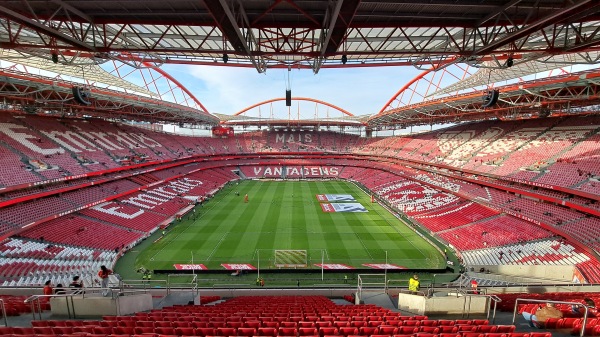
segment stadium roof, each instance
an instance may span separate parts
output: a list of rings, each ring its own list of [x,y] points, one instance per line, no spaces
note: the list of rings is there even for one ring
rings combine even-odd
[[[448,0],[402,1],[347,0],[327,1],[291,0],[216,0],[212,1],[186,0],[122,0],[118,1],[106,0],[5,0],[0,3],[0,47],[65,65],[87,63],[96,64],[112,60],[158,67],[165,63],[253,67],[261,73],[271,68],[311,68],[314,72],[331,67],[363,67],[393,65],[411,65],[425,69],[461,63],[480,65],[490,62],[507,69],[509,62],[521,63],[555,55],[590,52],[600,49],[600,4],[594,0],[565,1],[561,0]],[[186,114],[181,120],[215,123],[216,119],[196,106],[197,114]],[[171,112],[172,120],[178,120],[178,114]]]

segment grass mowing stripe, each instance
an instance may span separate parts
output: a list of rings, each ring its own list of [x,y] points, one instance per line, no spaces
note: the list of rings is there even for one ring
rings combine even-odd
[[[229,184],[203,207],[199,209],[199,216],[196,221],[184,222],[172,227],[164,239],[150,246],[147,251],[139,255],[136,265],[142,264],[151,269],[171,269],[174,263],[189,263],[193,251],[195,262],[205,263],[210,269],[221,269],[220,263],[248,263],[256,265],[260,254],[261,268],[272,267],[274,249],[298,249],[307,250],[312,263],[320,263],[322,250],[326,252],[327,263],[343,263],[359,268],[364,263],[382,263],[388,251],[388,262],[415,268],[423,267],[433,257],[440,254],[418,235],[404,225],[380,205],[370,202],[370,196],[350,183],[342,181],[287,181],[281,182],[259,181],[243,181],[238,184]],[[370,212],[364,213],[354,213],[350,212],[334,213],[323,212],[315,194],[350,194]],[[444,267],[443,256],[433,267]],[[243,203],[245,193],[249,195],[249,203]],[[152,262],[147,256],[153,256]]]

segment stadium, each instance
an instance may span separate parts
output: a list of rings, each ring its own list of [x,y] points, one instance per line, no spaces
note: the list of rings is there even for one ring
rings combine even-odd
[[[600,335],[594,302],[600,301],[600,92],[600,4],[592,0],[394,1],[345,0],[315,1],[294,0],[140,1],[4,0],[0,5],[0,302],[2,336],[256,336],[547,337],[565,334]],[[283,73],[283,84],[273,97],[258,99],[237,110],[234,97],[200,97],[201,84],[188,82],[187,73],[196,67],[219,74],[234,70],[252,70],[257,82],[245,91],[260,91],[265,74]],[[321,76],[330,72],[359,90],[341,93],[328,86],[313,89],[345,96],[334,101],[294,95],[300,73]],[[538,304],[549,301],[559,308],[562,317],[547,319],[544,332],[517,322],[513,314],[538,310]],[[368,77],[376,70],[395,78],[396,88]],[[341,107],[355,99],[366,105],[356,111]],[[360,81],[342,75],[362,70]],[[115,272],[111,276],[98,273],[102,265]],[[204,100],[221,104],[216,112]],[[83,289],[72,286],[77,276]],[[378,96],[365,88],[374,86]]]

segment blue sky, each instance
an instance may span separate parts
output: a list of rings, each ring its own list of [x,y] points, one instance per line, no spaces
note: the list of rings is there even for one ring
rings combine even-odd
[[[421,72],[413,67],[366,67],[364,68],[348,68],[322,69],[316,75],[309,69],[292,69],[289,73],[293,97],[306,97],[321,100],[339,106],[355,115],[376,114],[389,99],[407,82]],[[163,69],[189,89],[211,113],[233,114],[251,105],[273,98],[285,97],[285,93],[288,73],[287,69],[270,69],[264,74],[259,74],[254,68],[245,68],[214,66],[164,65]]]

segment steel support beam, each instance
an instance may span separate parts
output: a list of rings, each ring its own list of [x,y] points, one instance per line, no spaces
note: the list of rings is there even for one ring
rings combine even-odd
[[[249,58],[249,59],[260,74],[266,71],[266,64],[261,56],[255,55],[255,50],[259,45],[251,30],[250,23],[246,15],[242,5],[238,0],[221,0],[217,1],[205,1],[206,5],[222,32],[224,38],[226,38],[236,52]],[[234,8],[230,7],[229,4],[230,2]]]
[[[23,15],[5,7],[0,6],[0,12],[15,21],[26,26],[51,37],[73,46],[80,50],[90,51],[92,52],[96,51],[96,48],[87,44],[84,42],[74,38],[71,36],[65,35],[59,31],[55,29]]]

